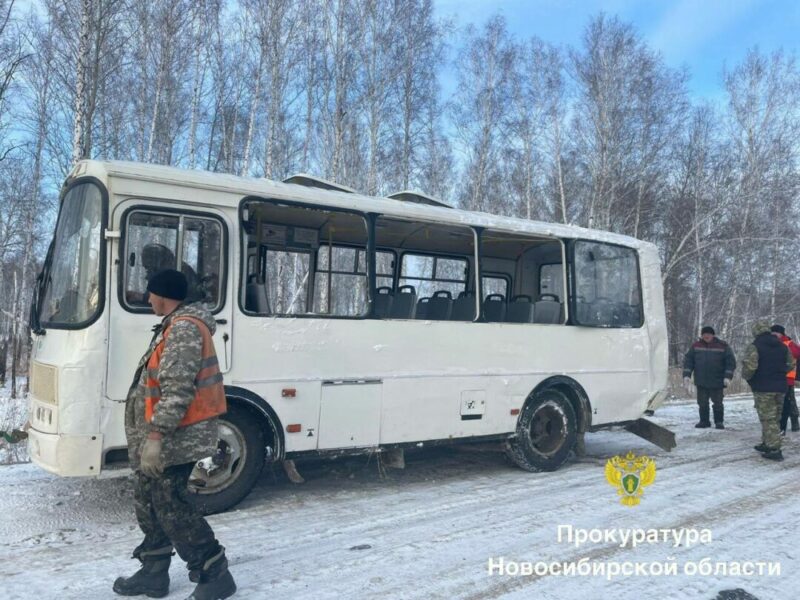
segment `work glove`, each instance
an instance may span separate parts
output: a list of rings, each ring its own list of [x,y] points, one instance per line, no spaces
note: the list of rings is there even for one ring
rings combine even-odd
[[[686,391],[691,394],[693,391],[693,386],[692,381],[690,377],[684,377],[683,381]]]
[[[723,387],[726,388],[730,386],[731,380],[728,378],[724,378],[723,381]]]
[[[164,470],[164,464],[161,457],[162,443],[162,439],[152,439],[148,437],[143,444],[140,461],[140,469],[143,474],[151,478],[156,478],[162,474]]]

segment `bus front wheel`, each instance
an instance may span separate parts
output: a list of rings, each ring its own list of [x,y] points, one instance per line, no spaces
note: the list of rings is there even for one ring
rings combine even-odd
[[[215,454],[197,462],[189,479],[188,500],[199,509],[202,514],[214,514],[230,509],[244,499],[258,480],[264,464],[265,434],[260,421],[252,412],[236,404],[229,403],[227,412],[219,418],[219,440]]]
[[[557,470],[566,461],[577,440],[575,411],[569,399],[557,389],[546,389],[529,398],[524,406],[517,423],[516,434],[507,441],[506,452],[510,459],[520,468],[533,472]]]

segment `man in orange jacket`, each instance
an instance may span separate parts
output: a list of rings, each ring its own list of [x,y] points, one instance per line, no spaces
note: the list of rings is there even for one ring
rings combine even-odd
[[[148,282],[149,302],[155,314],[163,318],[137,368],[126,402],[125,425],[130,463],[135,476],[134,497],[135,513],[145,539],[132,553],[143,565],[133,576],[118,578],[112,587],[117,594],[128,596],[145,594],[150,597],[163,597],[169,593],[169,568],[173,549],[187,564],[190,580],[198,584],[187,600],[219,600],[234,595],[236,587],[228,568],[225,552],[208,523],[186,499],[187,484],[195,462],[215,453],[218,437],[218,416],[226,411],[224,389],[211,337],[216,327],[214,318],[202,304],[186,304],[188,283],[184,273],[169,269],[155,274]]]
[[[800,356],[800,347],[790,337],[785,334],[785,328],[777,324],[772,326],[771,331],[789,350],[795,362],[795,368],[791,371],[787,373],[787,379],[788,389],[784,398],[783,407],[780,420],[780,426],[781,434],[785,435],[788,421],[791,417],[791,430],[795,432],[800,431],[799,413],[794,390],[796,375],[796,363]]]

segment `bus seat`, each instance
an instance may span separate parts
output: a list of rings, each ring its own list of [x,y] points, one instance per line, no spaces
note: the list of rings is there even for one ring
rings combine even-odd
[[[435,291],[433,296],[428,303],[427,308],[427,319],[434,320],[449,320],[451,316],[453,303],[451,292],[446,290]]]
[[[504,294],[488,294],[483,301],[483,309],[485,320],[488,322],[500,322],[504,321],[506,312],[506,306]]]
[[[423,297],[418,300],[416,306],[416,312],[415,319],[424,320],[428,319],[429,303],[431,299],[430,297]]]
[[[534,305],[529,295],[518,295],[513,297],[506,309],[506,314],[505,321],[516,323],[530,323],[534,322]]]
[[[473,292],[463,291],[459,293],[458,297],[453,303],[450,319],[456,321],[473,321],[475,317],[475,297]]]
[[[542,294],[539,300],[535,303],[534,314],[534,323],[557,324],[561,322],[561,305],[558,301],[557,296],[550,294]]]
[[[376,295],[373,304],[373,313],[375,317],[383,319],[388,317],[390,315],[393,301],[393,292],[391,287],[378,287],[376,290]]]
[[[270,314],[270,310],[268,297],[265,283],[258,281],[256,277],[251,277],[249,281],[246,285],[245,296],[245,306],[247,310],[260,314]]]
[[[397,292],[393,297],[389,314],[390,318],[401,319],[411,319],[415,318],[415,312],[417,301],[415,286],[410,285],[403,285],[398,288]]]

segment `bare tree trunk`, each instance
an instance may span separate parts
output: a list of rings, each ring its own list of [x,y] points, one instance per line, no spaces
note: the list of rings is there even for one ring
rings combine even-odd
[[[240,175],[245,176],[249,174],[250,168],[250,154],[254,133],[257,108],[260,103],[262,72],[264,57],[264,53],[263,46],[260,46],[259,59],[257,68],[255,86],[251,100],[251,104],[249,114],[247,131],[245,137],[245,145],[241,172]],[[264,174],[267,178],[271,175]]]
[[[206,6],[204,2],[195,2],[192,9],[193,13],[192,19],[193,65],[194,69],[192,91],[192,97],[190,113],[190,123],[188,135],[188,162],[190,168],[196,168],[196,143],[201,95],[205,72],[205,63],[201,64],[203,37],[202,32],[208,29],[203,23],[206,16],[202,9]]]
[[[14,273],[14,284],[13,295],[14,301],[12,307],[11,331],[12,351],[11,380],[11,391],[10,396],[13,400],[17,398],[17,382],[16,378],[17,372],[19,347],[18,342],[18,321],[16,317],[18,310],[18,306],[20,287],[16,270]]]
[[[156,126],[158,121],[161,98],[164,82],[165,72],[167,67],[162,48],[162,54],[157,77],[155,95],[153,103],[153,109],[150,126],[148,145],[145,157],[145,162],[151,162],[152,158],[153,145],[156,132]]]
[[[2,343],[2,347],[0,350],[0,386],[5,386],[6,382],[7,373],[8,353],[8,338],[4,333]]]
[[[304,172],[308,172],[310,167],[311,150],[313,137],[314,97],[314,92],[316,85],[316,76],[315,59],[318,45],[316,35],[317,29],[315,23],[314,14],[316,9],[312,0],[304,0],[303,13],[303,29],[304,33],[303,48],[303,53],[305,57],[304,74],[304,80],[305,112],[301,167]]]
[[[267,135],[264,160],[265,162],[265,177],[272,178],[274,174],[275,154],[275,146],[277,135],[277,127],[280,119],[282,90],[279,84],[281,77],[280,69],[281,63],[277,52],[273,51],[271,59],[271,80],[273,88],[270,96],[270,100],[267,115]]]
[[[704,278],[703,257],[702,253],[698,251],[696,264],[697,274],[697,331],[704,326],[705,320],[704,289]],[[699,227],[695,227],[694,231],[695,243],[695,248],[700,249],[700,242]],[[695,194],[695,210],[694,219],[696,224],[698,219],[698,200]]]
[[[86,105],[86,95],[87,63],[89,56],[90,17],[93,8],[91,0],[81,0],[81,15],[77,61],[75,74],[76,90],[74,101],[74,117],[72,151],[72,165],[84,158],[84,138],[86,134],[85,130],[88,125],[85,121]]]

